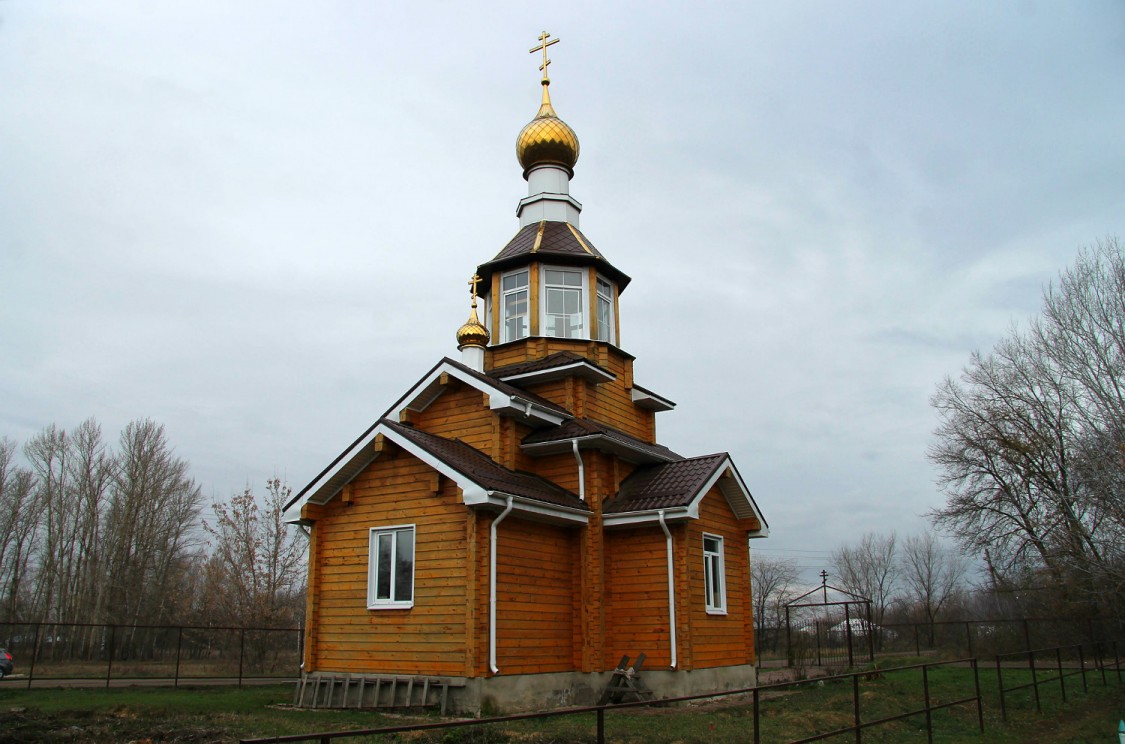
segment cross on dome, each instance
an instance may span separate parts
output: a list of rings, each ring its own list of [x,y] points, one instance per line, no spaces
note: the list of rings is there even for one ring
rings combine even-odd
[[[542,82],[549,83],[548,67],[552,62],[547,56],[547,47],[557,43],[561,40],[557,38],[547,41],[552,36],[545,29],[538,38],[540,45],[530,49],[529,52],[533,54],[539,51],[542,51],[543,63],[539,68],[543,74]]]

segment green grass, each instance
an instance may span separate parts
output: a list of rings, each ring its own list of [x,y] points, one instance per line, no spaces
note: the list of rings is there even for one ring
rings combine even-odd
[[[141,688],[0,690],[0,743],[42,744],[47,742],[92,743],[134,742],[179,744],[228,743],[244,738],[393,726],[440,720],[435,716],[405,716],[356,711],[300,711],[285,707],[292,694],[291,684],[255,687]],[[995,669],[982,669],[980,679],[984,700],[985,734],[979,733],[975,703],[934,712],[934,741],[944,744],[975,743],[1019,744],[1026,742],[1114,742],[1118,719],[1125,717],[1125,683],[1118,683],[1114,673],[1104,688],[1099,674],[1089,674],[1089,692],[1083,692],[1080,678],[1067,678],[1069,702],[1063,705],[1057,680],[1041,688],[1042,713],[1037,713],[1030,690],[1013,693],[1008,700],[1009,723],[1001,721]],[[605,715],[608,741],[639,744],[704,742],[715,744],[752,741],[753,711],[748,700],[687,706],[614,710]],[[762,742],[783,742],[850,725],[854,695],[850,681],[811,682],[793,690],[764,694],[761,704]],[[453,744],[460,742],[516,742],[532,744],[594,741],[594,714],[588,713],[555,718],[385,737],[383,741]],[[921,671],[889,672],[861,681],[860,698],[864,721],[923,707]],[[929,671],[931,697],[935,701],[950,701],[974,694],[970,669],[945,667]],[[863,742],[926,742],[924,716],[864,729]],[[1030,678],[1025,670],[1005,670],[1005,683],[1011,685]],[[855,735],[846,734],[827,741],[851,742]]]

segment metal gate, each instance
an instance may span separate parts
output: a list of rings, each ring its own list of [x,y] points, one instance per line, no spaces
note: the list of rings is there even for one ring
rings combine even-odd
[[[869,662],[874,660],[874,625],[871,621],[871,600],[827,584],[827,572],[821,571],[822,585],[796,598],[785,605],[786,617],[787,663],[790,667],[856,665],[856,661]]]

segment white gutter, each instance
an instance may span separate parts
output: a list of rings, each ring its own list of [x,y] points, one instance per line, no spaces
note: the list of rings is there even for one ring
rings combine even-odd
[[[578,464],[579,498],[583,501],[585,501],[584,473],[584,464],[580,454],[577,439],[572,440],[572,447],[575,458]]]
[[[496,659],[496,609],[497,599],[496,578],[497,556],[497,527],[508,515],[513,507],[513,497],[508,495],[506,508],[492,523],[490,529],[489,601],[489,663],[493,675],[499,672]]]
[[[672,536],[664,520],[664,509],[658,512],[660,525],[665,533],[666,539],[669,609],[669,619],[671,654],[670,665],[673,670],[677,667],[677,634],[675,614],[675,592],[673,554],[673,543]]]

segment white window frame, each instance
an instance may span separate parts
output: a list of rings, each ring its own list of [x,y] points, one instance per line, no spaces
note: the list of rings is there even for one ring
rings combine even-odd
[[[589,291],[589,272],[585,268],[564,266],[540,266],[539,319],[540,336],[555,338],[590,339],[590,309],[588,305]],[[547,285],[547,271],[560,271],[579,274],[581,278],[581,287],[565,287],[579,290],[579,312],[582,328],[581,334],[576,336],[550,336],[547,331],[548,325],[547,300],[549,287],[562,285]]]
[[[499,296],[496,300],[499,304],[500,324],[500,343],[504,343],[530,337],[531,333],[531,302],[530,269],[524,268],[518,270],[507,272],[501,275],[501,280],[499,284]],[[507,295],[522,292],[527,293],[525,321],[524,325],[526,332],[523,336],[509,337],[509,327],[507,313]],[[504,279],[522,274],[527,275],[527,284],[523,287],[504,291]]]
[[[414,607],[414,579],[416,574],[417,536],[416,525],[412,524],[373,527],[369,531],[368,576],[367,608],[372,610],[391,609],[408,609]],[[407,531],[411,532],[411,567],[410,594],[408,600],[396,599],[397,589],[398,534]],[[389,598],[377,599],[378,571],[378,542],[381,535],[391,535],[391,564]]]
[[[707,614],[722,615],[727,614],[724,547],[724,537],[703,532],[704,584],[705,604]],[[717,540],[717,550],[708,550],[708,540]]]
[[[598,274],[596,279],[594,312],[598,322],[598,340],[616,344],[616,329],[614,299],[615,288],[613,282]],[[607,322],[603,324],[599,312],[599,304],[604,299],[608,304],[608,317]],[[607,296],[601,292],[601,283],[607,284],[609,292]]]

